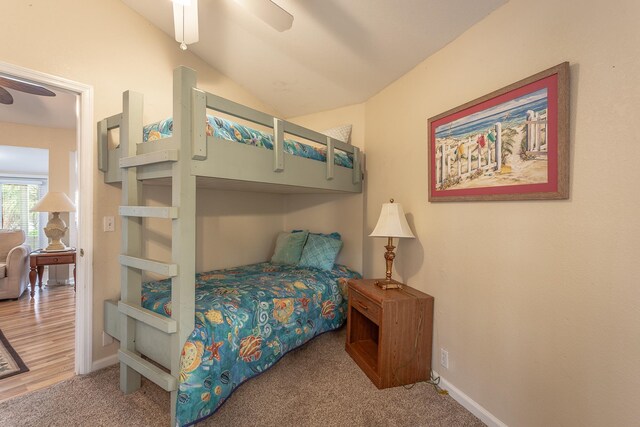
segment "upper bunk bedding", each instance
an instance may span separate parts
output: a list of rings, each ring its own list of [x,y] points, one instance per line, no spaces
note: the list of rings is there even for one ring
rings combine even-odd
[[[221,139],[273,150],[273,136],[267,133],[234,122],[223,118],[207,115],[206,132],[207,136],[215,136]],[[284,151],[292,155],[325,162],[327,156],[325,147],[318,147],[307,145],[291,139],[284,139]],[[173,119],[169,118],[143,127],[143,142],[149,142],[172,136],[173,130]],[[334,156],[336,165],[353,169],[353,155],[336,150]]]
[[[176,418],[179,425],[188,425],[212,414],[231,394],[244,381],[268,369],[286,353],[324,332],[340,327],[346,319],[347,308],[346,297],[347,280],[361,275],[343,266],[335,265],[331,271],[268,263],[260,263],[252,265],[197,274],[195,297],[196,314],[195,328],[182,350]],[[142,306],[162,315],[171,315],[171,288],[169,280],[143,283]]]

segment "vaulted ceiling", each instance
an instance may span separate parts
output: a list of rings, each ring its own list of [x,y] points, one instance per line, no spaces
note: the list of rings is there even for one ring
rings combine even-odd
[[[191,51],[288,117],[307,114],[365,101],[444,46],[508,0],[273,0],[295,17],[292,28],[285,32],[278,32],[247,11],[234,0],[199,0],[200,41],[188,47]],[[174,37],[172,6],[171,0],[121,0],[170,36]]]
[[[234,0],[199,0],[200,41],[189,46],[189,50],[244,87],[287,118],[322,111],[365,101],[444,46],[508,0],[273,0],[295,17],[292,28],[285,32],[278,32],[250,13]],[[75,128],[75,95],[59,92],[57,97],[40,97],[13,91],[14,105],[0,105],[0,121],[64,128]],[[128,5],[174,39],[172,0],[121,0]]]

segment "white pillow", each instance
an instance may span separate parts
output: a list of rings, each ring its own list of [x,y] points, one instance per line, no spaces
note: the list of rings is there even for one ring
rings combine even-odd
[[[352,127],[351,123],[348,125],[344,125],[329,129],[321,132],[322,133],[337,140],[341,141],[345,143],[350,143],[350,138]]]

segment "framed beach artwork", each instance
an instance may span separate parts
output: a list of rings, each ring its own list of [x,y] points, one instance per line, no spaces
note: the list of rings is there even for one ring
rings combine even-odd
[[[432,118],[428,120],[429,159],[429,202],[450,201],[564,199],[569,198],[569,63],[566,62]]]

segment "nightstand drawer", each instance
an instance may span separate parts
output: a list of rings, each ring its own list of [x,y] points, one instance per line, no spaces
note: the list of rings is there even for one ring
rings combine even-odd
[[[356,309],[374,322],[379,323],[381,316],[381,307],[376,303],[367,297],[352,289],[351,288],[350,297],[351,306]]]

